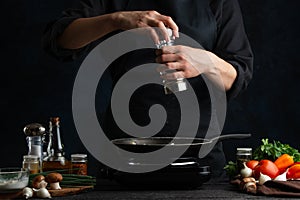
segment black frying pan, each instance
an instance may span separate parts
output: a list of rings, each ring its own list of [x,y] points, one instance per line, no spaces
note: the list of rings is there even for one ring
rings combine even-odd
[[[210,145],[214,145],[216,141],[221,141],[227,139],[242,139],[247,138],[252,136],[248,133],[239,133],[237,134],[227,134],[216,137],[210,139],[198,138],[190,139],[192,138],[176,137],[160,137],[138,138],[124,138],[112,140],[113,144],[127,151],[138,153],[146,153],[155,151],[163,147],[168,146],[172,148],[189,148],[185,152],[183,156],[186,157],[198,157],[199,149],[205,145],[210,150]]]

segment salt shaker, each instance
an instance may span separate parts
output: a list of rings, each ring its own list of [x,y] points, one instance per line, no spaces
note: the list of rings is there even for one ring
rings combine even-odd
[[[28,155],[37,155],[40,161],[41,162],[43,158],[43,152],[42,145],[43,147],[42,137],[45,133],[45,129],[41,124],[37,123],[33,123],[26,125],[23,130],[23,131],[27,137],[26,138],[28,145]]]

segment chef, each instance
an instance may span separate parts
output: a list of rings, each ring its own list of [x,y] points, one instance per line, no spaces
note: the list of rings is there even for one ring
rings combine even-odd
[[[164,70],[176,70],[171,74],[167,75],[169,79],[184,78],[189,82],[196,94],[200,106],[201,114],[197,133],[197,137],[205,137],[212,114],[210,96],[206,84],[202,76],[213,77],[218,74],[218,84],[225,90],[227,102],[233,99],[246,89],[252,77],[253,54],[244,29],[242,14],[237,0],[103,0],[81,0],[78,5],[64,11],[61,16],[48,24],[43,36],[43,47],[49,54],[62,61],[78,60],[86,55],[100,42],[119,32],[139,28],[159,27],[166,41],[168,36],[167,28],[171,29],[175,38],[180,40],[180,33],[184,33],[198,42],[204,48],[197,48],[185,45],[176,45],[158,50],[154,49],[145,49],[134,51],[120,57],[111,64],[101,80],[102,89],[101,98],[110,99],[111,91],[121,77],[134,67],[142,64],[155,62],[161,64]],[[150,84],[140,88],[133,94],[129,108],[133,121],[142,127],[151,122],[147,112],[153,104],[160,104],[165,108],[167,115],[166,123],[156,136],[175,136],[180,122],[180,105],[174,94],[165,95],[162,85]],[[213,177],[217,179],[224,175],[225,157],[222,148],[222,143],[218,143],[206,158],[211,165]],[[100,115],[103,128],[111,139],[129,136],[121,130],[115,122],[109,105],[106,105],[104,115]],[[156,33],[150,32],[150,36],[156,44],[160,42]]]

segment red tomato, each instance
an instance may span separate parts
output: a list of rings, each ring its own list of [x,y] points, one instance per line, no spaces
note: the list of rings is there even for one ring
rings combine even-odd
[[[264,159],[266,160],[263,160],[259,161],[258,165],[254,168],[254,177],[257,179],[259,179],[261,173],[268,176],[272,179],[276,178],[279,174],[279,170],[277,166],[272,161],[268,160]]]
[[[300,164],[295,164],[293,165],[288,169],[287,174],[287,179],[296,179],[300,178]]]
[[[247,167],[248,167],[253,170],[254,170],[254,169],[259,163],[259,161],[257,160],[251,160],[246,163]]]

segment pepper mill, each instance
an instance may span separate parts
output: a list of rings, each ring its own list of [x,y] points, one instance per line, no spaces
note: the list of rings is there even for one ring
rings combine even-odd
[[[164,90],[165,94],[170,94],[187,90],[187,86],[186,79],[184,78],[176,78],[178,79],[171,80],[165,79],[163,80]],[[173,46],[175,41],[173,34],[171,29],[167,28],[168,33],[169,37],[169,41],[163,40],[160,41],[159,44],[156,45],[157,49],[160,49],[165,46]],[[165,72],[161,73],[161,75],[165,74],[172,73],[176,72],[176,70],[166,70]]]

